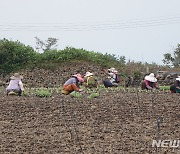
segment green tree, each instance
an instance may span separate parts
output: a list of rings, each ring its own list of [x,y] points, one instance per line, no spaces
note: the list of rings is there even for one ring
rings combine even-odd
[[[124,64],[126,63],[126,57],[124,56],[120,56],[119,59],[120,62]]]
[[[163,63],[167,65],[173,65],[175,67],[179,67],[180,65],[180,44],[178,44],[174,51],[173,55],[169,53],[164,54],[164,56]]]
[[[4,40],[0,40],[0,73],[8,73],[12,71],[16,70],[20,68],[22,68],[28,64],[34,62],[36,58],[37,53],[36,53],[32,47],[28,46],[26,46],[18,41],[10,41],[6,39],[2,39]]]
[[[169,53],[168,53],[164,54],[163,64],[164,63],[166,65],[170,65],[173,61],[172,55]]]

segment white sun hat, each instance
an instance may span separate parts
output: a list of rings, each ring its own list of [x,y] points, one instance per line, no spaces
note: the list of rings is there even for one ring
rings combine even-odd
[[[14,75],[9,78],[12,80],[17,80],[15,79],[19,80],[23,79],[23,75],[22,77],[19,73],[14,73]]]
[[[180,76],[179,76],[175,79],[178,81],[180,81]]]
[[[114,67],[111,67],[111,68],[107,70],[113,73],[117,73],[118,72]]]
[[[145,75],[145,80],[152,82],[157,82],[157,78],[156,80],[154,73],[152,73],[150,74],[146,76]]]
[[[88,77],[93,75],[94,74],[90,72],[86,72],[85,76],[83,77]]]

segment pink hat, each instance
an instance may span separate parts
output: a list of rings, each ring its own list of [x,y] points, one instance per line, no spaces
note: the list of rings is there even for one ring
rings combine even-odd
[[[79,82],[84,82],[84,80],[81,75],[82,74],[74,74],[76,75],[72,75],[72,76],[77,78]]]

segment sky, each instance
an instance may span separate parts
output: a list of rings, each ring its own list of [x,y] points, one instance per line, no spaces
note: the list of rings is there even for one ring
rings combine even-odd
[[[58,49],[63,49],[68,46],[69,47],[82,48],[90,51],[94,51],[104,53],[114,54],[118,56],[125,56],[127,60],[130,60],[146,62],[154,62],[158,64],[162,64],[163,54],[168,52],[173,53],[174,50],[180,42],[180,0],[0,0],[0,39],[6,38],[14,41],[18,40],[26,45],[31,45],[34,49],[36,45],[36,41],[35,37],[37,37],[44,41],[51,37],[58,39]]]

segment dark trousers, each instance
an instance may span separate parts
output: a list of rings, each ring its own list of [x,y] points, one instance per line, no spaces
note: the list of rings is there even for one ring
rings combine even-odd
[[[180,90],[176,88],[176,86],[175,85],[171,85],[170,88],[171,93],[180,93]]]
[[[103,83],[106,88],[115,86],[108,80],[104,80]]]

